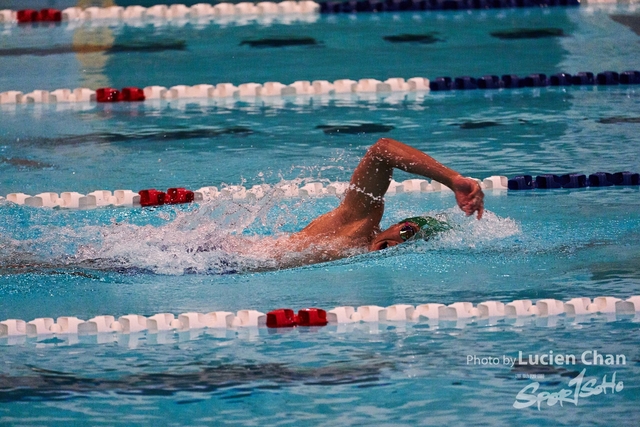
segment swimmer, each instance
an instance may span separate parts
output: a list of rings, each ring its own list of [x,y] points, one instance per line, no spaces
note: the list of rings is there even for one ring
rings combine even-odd
[[[484,195],[478,183],[441,164],[427,154],[400,142],[389,138],[381,138],[369,149],[356,168],[353,174],[343,200],[337,208],[315,219],[302,230],[284,239],[277,239],[273,247],[273,253],[281,267],[285,267],[329,261],[368,251],[377,251],[398,245],[410,239],[421,231],[424,221],[418,217],[406,219],[395,224],[385,230],[381,230],[380,224],[384,211],[384,196],[390,184],[394,168],[438,181],[451,189],[454,193],[458,206],[468,217],[477,213],[477,219],[481,219],[484,209],[483,199]]]
[[[339,206],[315,219],[299,232],[280,236],[247,236],[231,234],[220,240],[215,233],[209,233],[209,224],[203,224],[194,245],[187,248],[187,252],[195,257],[205,257],[208,272],[216,274],[231,274],[243,272],[275,270],[331,261],[352,256],[393,247],[418,237],[427,238],[434,233],[448,229],[448,225],[433,218],[414,217],[401,220],[385,230],[379,228],[384,211],[384,196],[390,184],[395,168],[435,180],[453,189],[458,206],[469,216],[475,214],[479,220],[482,216],[484,195],[476,181],[462,176],[421,151],[389,138],[382,138],[370,147],[354,171],[349,186]],[[128,247],[128,243],[121,241],[122,232],[117,232],[105,248],[91,245],[80,245],[77,253],[49,263],[53,266],[72,267],[95,270],[141,271],[140,257],[146,257],[146,251],[131,254],[135,257],[130,259],[120,253],[122,243]],[[15,269],[15,265],[25,264],[32,259],[28,256],[23,260],[12,258],[8,264],[0,260],[0,273],[10,271],[23,272]],[[154,237],[149,244],[158,243],[157,249],[173,254],[174,249],[169,242]],[[157,234],[143,226],[136,240],[141,240],[145,233]],[[185,273],[202,271],[197,268],[186,267]],[[109,256],[110,247],[115,247],[115,256]],[[40,269],[44,264],[29,264]],[[156,267],[151,264],[150,272]]]

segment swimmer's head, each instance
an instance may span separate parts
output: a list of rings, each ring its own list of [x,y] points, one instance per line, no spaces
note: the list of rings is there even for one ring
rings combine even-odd
[[[376,235],[370,246],[370,250],[380,250],[388,248],[418,237],[427,240],[437,233],[443,231],[450,229],[450,226],[445,222],[432,217],[424,216],[417,216],[404,219]]]

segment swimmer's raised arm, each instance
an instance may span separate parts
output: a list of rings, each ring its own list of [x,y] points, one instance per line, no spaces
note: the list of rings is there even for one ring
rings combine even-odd
[[[381,138],[369,149],[356,168],[352,176],[349,187],[340,205],[333,210],[316,218],[298,233],[294,233],[286,242],[286,251],[291,252],[301,252],[315,244],[316,251],[305,252],[309,257],[303,263],[322,262],[346,256],[344,249],[365,248],[371,251],[385,249],[405,242],[420,231],[421,224],[410,219],[396,223],[385,230],[380,230],[380,224],[384,211],[384,196],[390,184],[394,168],[429,178],[440,182],[453,190],[459,207],[468,215],[476,213],[479,220],[483,215],[483,194],[476,180],[463,177],[457,172],[441,164],[428,155],[416,149],[389,138]]]
[[[373,213],[383,209],[384,204],[383,197],[389,187],[394,168],[435,180],[445,185],[453,190],[459,207],[468,215],[476,213],[479,220],[482,216],[484,208],[483,201],[484,196],[477,182],[469,178],[462,177],[459,173],[443,165],[430,156],[414,148],[395,140],[388,138],[381,138],[369,149],[354,171],[351,181],[351,187],[347,192],[341,206],[355,216],[361,218],[369,216]]]

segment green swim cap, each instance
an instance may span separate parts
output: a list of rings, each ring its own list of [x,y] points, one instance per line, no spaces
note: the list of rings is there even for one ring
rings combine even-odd
[[[446,231],[451,229],[452,227],[446,222],[433,217],[427,216],[417,216],[404,219],[398,222],[398,224],[409,222],[416,224],[421,229],[416,235],[425,240],[427,240],[436,234],[440,232]]]

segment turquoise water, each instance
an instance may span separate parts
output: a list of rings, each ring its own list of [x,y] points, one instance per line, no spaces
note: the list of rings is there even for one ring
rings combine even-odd
[[[542,8],[452,12],[367,14],[306,17],[313,22],[296,20],[256,23],[255,19],[204,22],[186,21],[180,23],[144,22],[105,26],[96,23],[66,24],[46,29],[27,26],[6,27],[0,34],[2,63],[0,77],[0,91],[88,87],[161,86],[257,82],[277,81],[287,84],[297,80],[325,80],[371,78],[382,80],[393,77],[426,77],[498,74],[519,74],[591,71],[600,72],[602,67],[619,72],[640,67],[636,46],[638,26],[632,7],[616,8]],[[311,38],[314,44],[276,48],[253,47],[246,42],[261,40],[291,40]],[[491,34],[515,29],[548,30],[537,38],[501,39]],[[404,34],[430,36],[422,42],[394,43],[384,38]],[[619,15],[632,16],[631,21],[611,18]],[[88,47],[104,49],[87,53]],[[57,70],[42,76],[41,70]]]
[[[307,421],[321,424],[430,425],[489,425],[637,425],[640,375],[637,316],[573,319],[561,318],[464,322],[364,324],[277,332],[264,329],[129,335],[0,339],[0,421],[10,425],[131,425],[290,424]],[[335,196],[290,200],[272,193],[255,202],[224,199],[192,206],[74,211],[29,208],[0,202],[0,319],[45,317],[175,313],[226,310],[376,305],[500,301],[609,295],[624,298],[640,293],[639,187],[486,193],[487,216],[479,222],[458,213],[451,193],[389,195],[382,226],[416,213],[444,213],[455,228],[430,242],[417,242],[333,263],[262,273],[249,273],[251,259],[231,259],[239,273],[227,275],[228,254],[189,251],[200,243],[253,239],[295,231],[340,202]],[[327,97],[221,103],[192,101],[62,107],[49,105],[0,107],[0,194],[73,191],[214,186],[347,181],[358,160],[379,136],[388,136],[414,145],[468,176],[640,170],[637,130],[639,99],[636,87],[552,88],[379,97]],[[310,79],[405,77],[513,72],[519,73],[638,68],[635,32],[607,17],[613,12],[632,14],[628,8],[589,11],[585,8],[475,12],[370,17],[331,17],[297,27],[245,25],[136,29],[145,38],[185,39],[190,47],[181,67],[141,66],[134,54],[106,54],[102,66],[84,67],[77,55],[16,57],[1,61],[0,88],[27,91],[107,82],[113,86]],[[287,35],[292,28],[318,38],[325,46],[305,51],[304,66],[288,64],[298,49],[246,51],[246,58],[222,65],[214,76],[197,56],[236,47],[244,37],[268,31]],[[569,388],[569,381],[585,367],[588,378],[624,381],[622,391],[583,398],[575,404],[514,409],[516,394],[537,379],[548,393]],[[350,40],[341,52],[331,40],[347,40],[340,32],[380,38],[379,23],[392,33],[437,31],[444,40],[418,49],[441,48],[434,55],[410,57],[398,47],[372,52],[377,60],[362,59]],[[467,363],[467,356],[498,357],[534,354],[577,354],[590,350],[627,356],[622,366],[557,365],[543,370]],[[516,42],[520,53],[499,57],[500,45],[488,32],[527,24],[563,28],[568,37]],[[27,45],[24,31],[40,42],[70,33],[66,27],[18,29],[2,34],[3,45]],[[317,126],[364,124],[393,126],[381,133],[327,134]],[[64,62],[70,71],[37,80],[34,69]],[[604,42],[630,39],[604,54],[576,41]],[[443,45],[453,42],[472,47],[472,39],[495,55],[483,55],[479,46],[460,53]],[[150,63],[159,64],[168,52],[148,53]],[[115,28],[116,39],[135,29]],[[30,64],[19,72],[13,60]],[[398,172],[395,181],[410,178]]]

